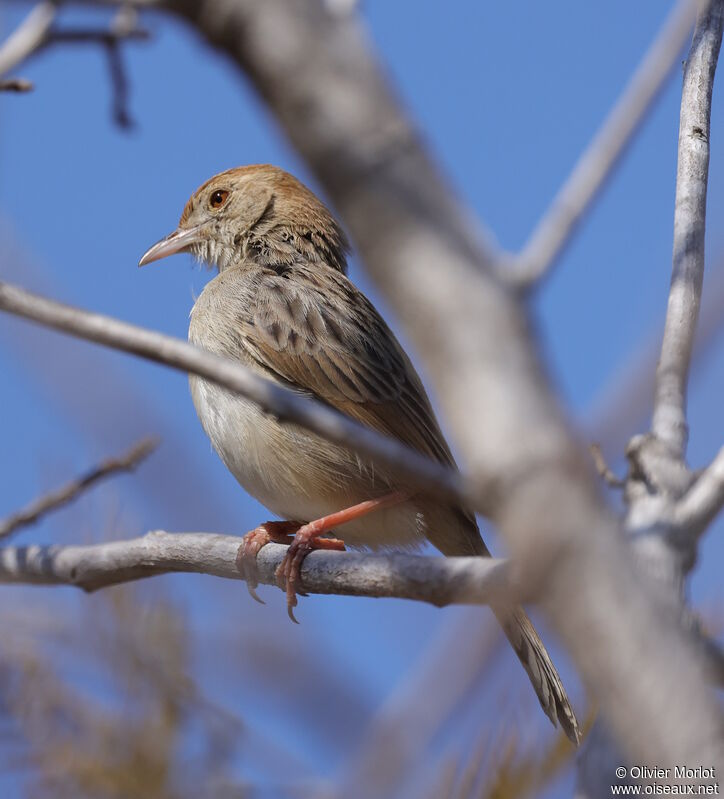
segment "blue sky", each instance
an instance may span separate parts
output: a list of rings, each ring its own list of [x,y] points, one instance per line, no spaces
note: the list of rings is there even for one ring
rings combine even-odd
[[[105,57],[96,47],[53,48],[17,71],[37,82],[33,95],[0,95],[0,276],[64,300],[185,338],[189,309],[208,278],[184,255],[140,271],[135,266],[144,249],[173,228],[190,193],[213,173],[244,163],[273,162],[315,184],[247,83],[232,66],[172,19],[147,17],[153,40],[124,48],[136,128],[128,134],[113,126]],[[398,91],[458,191],[507,249],[520,247],[624,86],[672,4],[649,0],[604,3],[422,3],[367,0],[361,8]],[[183,375],[0,318],[0,438],[3,442],[0,516],[149,431],[163,434],[162,450],[134,476],[121,478],[17,539],[27,543],[93,539],[113,502],[123,536],[154,528],[243,532],[268,517],[264,510],[241,490],[214,455],[195,416]],[[623,364],[661,325],[669,282],[680,74],[674,75],[616,174],[533,304],[548,359],[567,405],[582,423]],[[241,584],[218,584],[202,578],[163,578],[200,630],[224,629],[222,614],[233,608],[242,625],[295,641],[313,640],[326,661],[340,663],[370,708],[380,703],[412,667],[437,628],[457,614],[404,603],[314,597],[300,602],[301,631],[287,624],[281,594],[267,589],[265,609],[252,604]],[[720,413],[724,360],[718,347],[697,371],[690,402],[691,462],[701,466],[724,444],[724,423]],[[709,264],[724,266],[722,146],[724,106],[720,82],[714,100],[708,240]],[[708,533],[692,588],[696,603],[709,608],[720,604],[721,524]],[[200,654],[200,666],[275,735],[286,729],[282,711],[271,700],[253,700]],[[13,2],[0,7],[4,34],[18,22],[27,6]],[[63,23],[102,24],[103,15],[66,11]],[[355,260],[350,276],[385,310]],[[289,728],[301,755],[313,759],[303,740]],[[42,589],[48,601],[71,592]],[[9,596],[21,598],[24,589],[6,589]]]

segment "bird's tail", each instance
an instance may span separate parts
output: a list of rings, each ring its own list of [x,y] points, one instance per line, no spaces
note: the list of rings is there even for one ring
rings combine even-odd
[[[554,725],[560,724],[567,737],[577,746],[580,740],[580,734],[576,718],[559,675],[542,641],[529,618],[522,608],[517,608],[509,613],[493,609],[511,645],[526,671],[543,709]]]
[[[577,745],[580,739],[578,724],[560,677],[530,619],[521,607],[511,608],[491,607],[527,673],[544,711],[555,726],[559,724],[569,739]],[[490,553],[480,535],[473,515],[459,508],[430,505],[426,509],[432,521],[430,530],[427,534],[431,542],[445,555],[473,555],[489,557]],[[444,531],[445,535],[438,535],[437,530]]]

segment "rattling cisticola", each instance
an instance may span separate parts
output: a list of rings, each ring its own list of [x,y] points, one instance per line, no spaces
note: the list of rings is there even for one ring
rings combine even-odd
[[[209,179],[188,200],[176,230],[149,249],[140,260],[140,266],[178,252],[188,252],[219,273],[204,288],[191,311],[189,341],[211,352],[237,360],[260,375],[320,401],[442,463],[455,465],[421,381],[411,362],[380,314],[346,276],[347,241],[342,229],[319,199],[293,176],[268,164],[230,169]],[[278,576],[287,591],[290,614],[301,588],[300,561],[313,548],[343,548],[342,539],[352,547],[407,548],[428,540],[445,555],[489,556],[471,510],[415,492],[389,471],[365,461],[347,449],[261,411],[257,405],[209,381],[191,375],[191,395],[202,424],[219,456],[244,488],[283,521],[268,522],[244,537],[238,562],[253,592],[256,552],[269,540],[292,543]],[[546,714],[577,743],[578,725],[559,677],[542,642],[523,609],[498,612],[504,631],[526,670]]]

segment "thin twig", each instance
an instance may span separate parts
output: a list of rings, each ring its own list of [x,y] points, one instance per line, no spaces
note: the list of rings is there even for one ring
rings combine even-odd
[[[110,458],[99,464],[82,476],[40,497],[21,510],[0,521],[0,539],[4,539],[21,529],[37,522],[48,513],[64,506],[76,499],[93,485],[112,475],[133,470],[158,447],[158,439],[146,438],[137,443],[121,456]]]
[[[694,0],[679,0],[616,104],[547,210],[509,270],[510,279],[519,287],[526,288],[540,280],[551,268],[572,236],[578,224],[606,183],[665,85],[667,79],[678,62],[694,21],[698,3]]]
[[[390,467],[415,486],[424,487],[429,493],[461,501],[474,508],[483,510],[476,491],[466,486],[458,473],[421,455],[408,447],[357,423],[323,404],[301,396],[258,375],[237,361],[212,354],[181,340],[108,317],[62,304],[0,281],[0,309],[98,344],[128,352],[168,366],[204,377],[259,404],[262,409],[284,422],[293,422],[332,441]]]
[[[151,36],[146,29],[140,28],[127,29],[125,27],[119,30],[101,30],[93,28],[62,28],[52,29],[47,36],[43,44],[44,47],[59,44],[85,44],[100,45],[104,47],[113,47],[125,40],[136,41],[146,41]]]
[[[610,487],[617,488],[623,487],[624,481],[613,473],[609,467],[605,459],[599,444],[594,443],[589,446],[589,450],[593,458],[597,471],[602,478]]]
[[[0,79],[0,91],[6,92],[25,93],[32,91],[34,88],[34,84],[29,80],[21,78],[10,78],[6,79]]]
[[[676,456],[683,459],[687,445],[686,399],[691,355],[698,319],[704,270],[704,250],[712,89],[724,23],[724,2],[714,0],[698,17],[691,50],[685,66],[680,121],[674,226],[673,269],[661,355],[658,365],[652,433],[669,447]]]
[[[79,28],[57,29],[53,25],[57,10],[56,3],[50,2],[38,5],[0,48],[0,74],[5,73],[23,61],[53,45],[60,44],[90,44],[100,46],[106,52],[112,91],[113,119],[120,128],[129,129],[134,125],[128,109],[128,83],[121,48],[122,43],[131,40],[147,40],[150,32],[137,26],[137,12],[132,7],[122,6],[113,21],[109,30]],[[0,91],[30,91],[33,87],[31,82],[14,79],[0,84]]]
[[[236,559],[241,540],[238,536],[203,533],[170,533],[155,531],[135,539],[84,546],[37,546],[0,548],[0,582],[48,585],[69,584],[91,591],[117,584],[165,573],[181,572],[206,574],[231,579],[243,579],[236,565]],[[365,553],[318,551],[307,556],[302,567],[303,588],[309,593],[402,598],[424,601],[439,606],[452,603],[479,604],[512,600],[514,591],[508,580],[508,567],[504,560],[475,557],[432,557],[403,554],[382,555]],[[288,551],[285,545],[270,543],[263,547],[256,558],[259,582],[269,585],[277,585],[275,573]]]
[[[131,129],[134,123],[129,111],[129,84],[123,60],[122,44],[128,41],[144,41],[150,38],[149,31],[137,26],[137,16],[134,10],[122,7],[115,18],[110,30],[85,29],[81,28],[63,29],[54,29],[50,31],[43,45],[45,47],[58,44],[88,44],[101,46],[106,54],[112,93],[112,113],[114,122],[123,129]]]

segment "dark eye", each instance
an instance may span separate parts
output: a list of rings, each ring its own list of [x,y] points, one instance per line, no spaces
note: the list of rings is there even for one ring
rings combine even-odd
[[[217,209],[223,206],[227,199],[229,195],[229,190],[217,189],[210,195],[209,202],[210,208]]]

